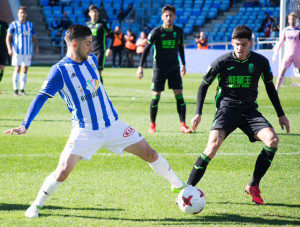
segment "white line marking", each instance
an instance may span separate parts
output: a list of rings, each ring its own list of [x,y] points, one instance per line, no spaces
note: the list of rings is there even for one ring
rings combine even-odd
[[[43,157],[60,156],[60,154],[1,154],[0,157]],[[219,156],[244,156],[242,155],[251,156],[255,156],[259,154],[260,153],[220,153],[216,155]],[[165,153],[161,153],[161,155],[166,156],[198,156],[202,153],[189,153],[175,154]],[[276,157],[278,155],[300,155],[300,151],[293,153],[276,153]],[[118,155],[113,153],[109,154],[99,153],[97,153],[93,156],[118,156]],[[125,153],[124,152],[123,156],[129,156],[133,154]]]

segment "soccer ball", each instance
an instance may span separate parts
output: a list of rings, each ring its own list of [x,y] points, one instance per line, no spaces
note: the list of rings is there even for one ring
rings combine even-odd
[[[178,205],[181,210],[185,213],[190,214],[197,214],[201,212],[204,208],[206,203],[206,199],[204,193],[199,189],[190,185],[185,188],[181,190],[178,196]]]

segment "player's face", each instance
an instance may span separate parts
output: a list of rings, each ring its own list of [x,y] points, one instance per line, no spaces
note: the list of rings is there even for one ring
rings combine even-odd
[[[78,42],[77,44],[77,48],[76,53],[80,61],[84,61],[88,59],[89,56],[93,49],[92,42],[92,36],[89,36],[84,39]]]
[[[163,20],[163,24],[165,27],[169,27],[173,26],[173,22],[174,22],[176,16],[175,15],[172,11],[166,10],[168,11],[166,11],[162,14],[161,19]]]
[[[238,60],[245,60],[249,54],[250,48],[252,45],[252,41],[247,40],[249,39],[243,38],[240,39],[238,38],[234,39],[232,39],[232,44],[234,48],[234,53]]]
[[[19,20],[19,21],[24,22],[26,21],[27,14],[25,10],[21,9],[22,10],[19,10],[17,15]]]
[[[296,24],[296,17],[292,16],[289,16],[288,18],[288,22],[290,26],[294,27]]]
[[[91,10],[89,13],[89,15],[92,21],[97,21],[98,19],[99,14],[98,10]]]

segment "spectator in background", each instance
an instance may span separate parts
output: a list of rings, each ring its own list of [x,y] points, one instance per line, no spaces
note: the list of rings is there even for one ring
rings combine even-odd
[[[51,6],[59,5],[59,0],[50,0],[49,3],[50,7]]]
[[[73,25],[72,24],[72,22],[68,16],[68,13],[66,12],[64,12],[64,16],[61,18],[60,25],[62,30],[67,30],[69,26]]]
[[[117,54],[119,57],[119,63],[117,67],[120,68],[121,66],[122,58],[122,54],[124,46],[124,35],[122,31],[119,26],[116,26],[114,30],[114,37],[115,35],[113,46],[112,48],[113,52],[113,63],[112,67],[114,68],[116,66],[115,62]]]
[[[122,9],[121,7],[117,16],[117,19],[119,23],[121,23],[125,17],[126,15],[124,13],[123,7]]]
[[[139,61],[141,58],[141,56],[144,51],[146,43],[147,43],[147,37],[145,32],[144,31],[140,33],[140,36],[136,43],[136,52],[138,55],[139,57]],[[147,61],[145,61],[143,67],[147,67]]]
[[[279,37],[279,27],[280,29],[279,25],[279,21],[278,17],[274,17],[274,20],[272,24],[270,37],[275,38],[275,37]]]
[[[265,32],[265,28],[266,24],[270,22],[270,21],[274,21],[273,20],[270,16],[268,12],[265,12],[265,17],[262,22],[261,25],[260,30],[259,28],[259,32]]]
[[[60,28],[60,24],[58,20],[58,18],[56,15],[54,18],[50,23],[50,27],[51,31],[56,30],[58,30]]]
[[[103,2],[101,2],[99,12],[99,18],[103,20],[103,21],[107,23],[108,21],[108,17],[107,12],[104,7]]]
[[[146,24],[145,23],[143,31],[146,33],[147,36],[151,31],[152,29]]]
[[[270,0],[270,3],[271,7],[276,7],[280,5],[280,0]]]
[[[125,62],[128,67],[134,67],[134,63],[133,56],[135,52],[136,48],[135,41],[136,43],[136,38],[135,34],[133,34],[131,30],[127,30],[127,35],[125,35],[125,42],[126,54],[126,58]]]
[[[205,34],[202,30],[200,33],[200,37],[195,39],[197,47],[197,49],[208,49],[208,39],[207,39]]]
[[[60,47],[62,43],[61,44],[62,38],[62,31],[60,30],[59,29],[53,38],[53,45],[57,47]]]

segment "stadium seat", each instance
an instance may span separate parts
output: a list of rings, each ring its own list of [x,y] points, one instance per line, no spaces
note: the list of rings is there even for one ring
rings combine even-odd
[[[40,0],[40,5],[43,6],[48,6],[49,5],[49,1],[47,0]]]
[[[44,6],[43,8],[43,12],[47,18],[46,14],[47,15],[53,14],[52,13],[52,7],[50,6]]]
[[[68,15],[73,13],[73,7],[71,6],[66,6],[63,8],[63,12],[67,12],[68,14]]]
[[[101,4],[102,0],[92,0],[91,2],[96,6],[99,8],[100,4]]]
[[[188,20],[188,17],[186,16],[180,16],[179,21],[177,22],[181,23],[186,24]]]
[[[184,13],[184,9],[182,8],[178,8],[176,11],[176,15],[179,16],[183,15]]]
[[[194,25],[197,26],[203,26],[205,23],[205,17],[201,16],[199,16],[196,20]]]
[[[207,17],[210,19],[216,18],[216,17],[218,13],[217,8],[210,8],[212,9],[208,12]]]
[[[52,11],[54,15],[59,15],[59,17],[62,13],[62,9],[61,6],[53,6]]]
[[[74,10],[74,14],[77,16],[82,16],[84,12],[83,13],[83,8],[78,6],[79,7],[75,7]]]
[[[90,4],[90,2],[88,1],[81,1],[81,5],[84,11],[88,9]]]
[[[200,8],[198,9],[193,9],[191,13],[191,15],[195,16],[199,16],[201,11],[200,12]]]

